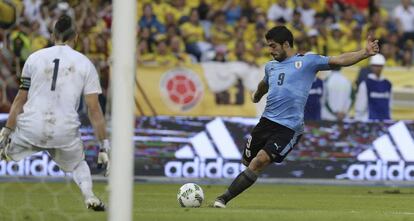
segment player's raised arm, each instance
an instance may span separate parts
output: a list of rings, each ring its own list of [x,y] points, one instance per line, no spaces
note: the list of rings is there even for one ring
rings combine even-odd
[[[258,85],[258,87],[252,98],[252,100],[254,103],[258,103],[262,97],[262,96],[268,92],[268,84],[262,80]]]
[[[378,40],[375,40],[369,35],[367,39],[367,43],[365,48],[355,52],[349,52],[336,56],[332,56],[329,60],[329,65],[342,66],[349,66],[354,64],[360,61],[376,54],[379,52]]]

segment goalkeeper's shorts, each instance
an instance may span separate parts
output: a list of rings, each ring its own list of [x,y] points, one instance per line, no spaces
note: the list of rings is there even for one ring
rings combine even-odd
[[[11,140],[10,144],[5,153],[6,157],[14,161],[19,161],[38,152],[46,151],[58,165],[60,169],[66,172],[72,172],[74,169],[84,158],[83,144],[82,141],[76,142],[74,144],[64,148],[45,148],[37,147],[31,144],[21,135],[17,129],[11,136]]]

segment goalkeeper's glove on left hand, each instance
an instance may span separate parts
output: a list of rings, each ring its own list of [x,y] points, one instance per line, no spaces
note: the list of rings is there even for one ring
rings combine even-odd
[[[9,137],[12,132],[12,129],[11,129],[7,127],[3,127],[0,132],[0,149],[4,149],[6,146],[10,141]]]
[[[108,176],[109,174],[110,164],[109,160],[110,144],[108,139],[104,139],[104,140],[99,142],[99,148],[100,146],[98,157],[98,165],[105,167],[106,169],[104,176]]]

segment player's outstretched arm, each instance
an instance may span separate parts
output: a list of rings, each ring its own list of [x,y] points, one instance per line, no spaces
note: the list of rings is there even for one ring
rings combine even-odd
[[[100,151],[98,157],[98,164],[102,164],[106,165],[106,171],[105,175],[107,176],[109,173],[109,158],[108,154],[110,149],[110,145],[109,141],[107,137],[105,119],[100,106],[98,98],[98,94],[94,93],[85,95],[85,102],[87,106],[88,110],[88,116],[91,123],[93,127],[100,146]]]
[[[258,85],[258,87],[256,91],[253,95],[252,100],[254,103],[258,103],[262,97],[262,96],[268,92],[268,84],[262,80]]]
[[[365,48],[355,52],[349,52],[336,56],[332,56],[329,60],[329,65],[336,66],[349,66],[354,64],[360,61],[376,54],[379,52],[378,40],[374,40],[371,36],[368,36],[367,41],[366,47]]]

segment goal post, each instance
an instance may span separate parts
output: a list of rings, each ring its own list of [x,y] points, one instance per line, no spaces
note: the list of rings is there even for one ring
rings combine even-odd
[[[109,221],[132,221],[133,197],[133,172],[134,159],[133,134],[135,122],[134,113],[135,108],[134,103],[134,93],[133,91],[136,68],[135,64],[136,36],[137,25],[136,20],[137,0],[113,0],[113,7],[112,38],[112,55],[113,63],[111,75],[112,114],[111,123],[112,138],[111,163],[109,181]]]

